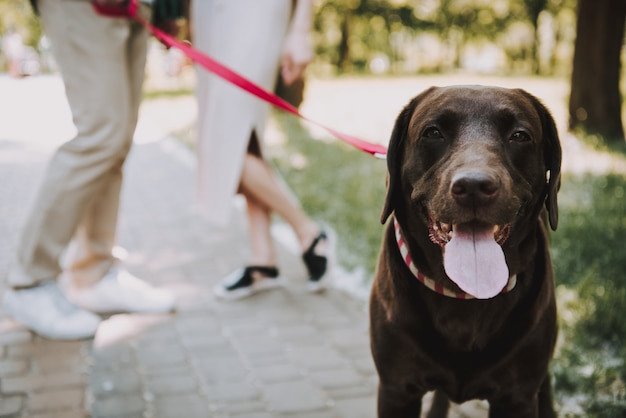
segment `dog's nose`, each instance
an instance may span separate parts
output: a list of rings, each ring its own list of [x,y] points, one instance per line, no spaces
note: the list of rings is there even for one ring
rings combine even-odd
[[[462,206],[481,206],[490,203],[498,194],[500,183],[497,177],[490,173],[482,171],[462,171],[455,174],[453,177],[450,191],[455,200]]]

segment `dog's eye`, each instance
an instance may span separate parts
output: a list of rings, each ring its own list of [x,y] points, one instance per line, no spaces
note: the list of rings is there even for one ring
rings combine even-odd
[[[440,130],[434,127],[429,127],[424,131],[422,135],[424,138],[433,139],[441,139],[444,137],[443,136]]]
[[[531,139],[529,135],[525,132],[521,131],[516,131],[510,138],[511,141],[518,142],[526,142],[531,141]]]

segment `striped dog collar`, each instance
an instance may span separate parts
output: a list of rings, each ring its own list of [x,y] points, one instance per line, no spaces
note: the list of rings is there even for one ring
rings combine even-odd
[[[467,293],[453,291],[425,276],[417,269],[411,257],[408,247],[403,238],[401,233],[400,226],[394,217],[394,226],[396,239],[400,253],[405,263],[413,275],[423,284],[432,291],[445,296],[457,299],[466,300],[475,299],[475,297]],[[518,281],[516,275],[510,276],[507,284],[500,294],[506,293],[512,290]]]

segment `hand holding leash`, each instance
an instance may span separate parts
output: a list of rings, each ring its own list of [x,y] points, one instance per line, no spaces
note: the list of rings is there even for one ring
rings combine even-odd
[[[283,50],[281,65],[281,74],[284,81],[288,86],[302,77],[307,66],[313,60],[313,52],[308,35],[309,34],[294,30],[288,33]]]

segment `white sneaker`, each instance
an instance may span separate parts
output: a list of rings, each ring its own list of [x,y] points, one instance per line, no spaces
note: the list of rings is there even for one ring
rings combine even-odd
[[[90,287],[80,288],[73,286],[68,286],[67,293],[69,299],[84,309],[98,313],[113,313],[118,312],[141,313],[166,313],[172,311],[175,306],[174,297],[168,291],[154,287],[117,266],[113,266],[98,283]]]
[[[73,340],[93,337],[101,320],[97,315],[81,309],[69,301],[63,293],[56,282],[50,281],[34,287],[17,290],[8,290],[5,294],[3,300],[3,306],[6,313],[36,333],[46,338],[58,340]]]

